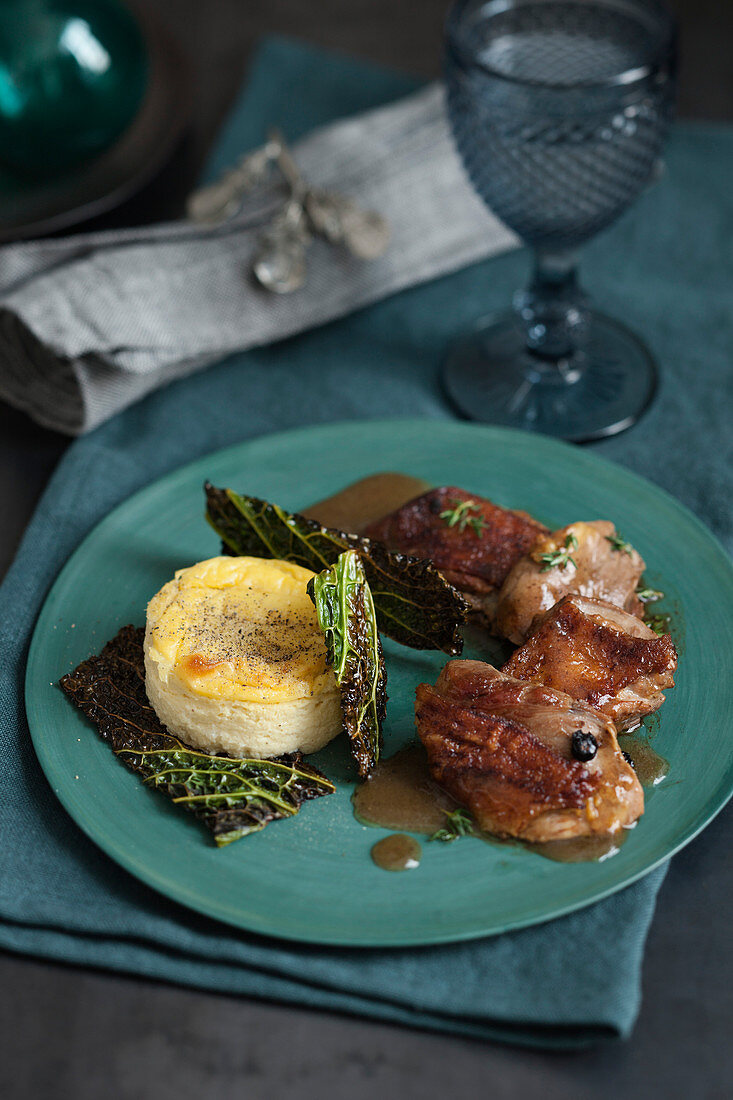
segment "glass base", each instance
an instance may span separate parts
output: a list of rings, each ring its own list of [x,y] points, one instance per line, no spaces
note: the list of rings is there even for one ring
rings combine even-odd
[[[627,327],[591,309],[588,330],[582,349],[561,360],[546,360],[527,350],[524,333],[513,311],[480,320],[473,330],[450,347],[443,369],[443,385],[450,400],[465,417],[489,423],[540,432],[579,443],[620,433],[635,423],[648,407],[656,391],[657,375],[656,363],[643,343]]]

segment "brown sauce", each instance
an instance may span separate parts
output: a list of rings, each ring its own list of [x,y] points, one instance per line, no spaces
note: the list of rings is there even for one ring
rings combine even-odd
[[[600,862],[616,854],[627,838],[630,829],[621,829],[617,833],[564,839],[542,842],[531,842],[513,837],[499,837],[489,833],[477,831],[474,835],[485,842],[498,846],[520,848],[555,862],[573,863],[580,862]]]
[[[352,533],[359,534],[373,522],[396,510],[409,501],[429,490],[432,486],[428,481],[403,474],[390,472],[371,475],[348,486],[336,494],[305,509],[301,514],[326,526]]]
[[[632,760],[637,777],[643,787],[653,787],[662,782],[669,772],[669,762],[654,750],[646,739],[630,736],[619,736],[619,744],[623,751],[628,753]]]
[[[456,808],[456,802],[440,788],[429,775],[425,751],[420,744],[410,744],[388,759],[382,761],[377,765],[369,779],[358,785],[352,797],[355,816],[362,824],[431,835],[444,825],[446,813]]]
[[[388,871],[401,871],[414,869],[419,866],[422,852],[420,844],[413,838],[404,834],[393,834],[376,843],[371,850],[371,857],[374,863],[381,868]]]
[[[625,841],[630,830],[621,828],[616,834],[573,838],[536,843],[521,842],[522,847],[552,861],[570,863],[594,861],[600,862],[616,854]]]
[[[376,827],[404,830],[430,836],[444,826],[446,814],[457,808],[456,802],[433,781],[428,771],[426,755],[421,745],[414,742],[378,764],[370,778],[357,786],[352,797],[355,817],[363,824]],[[478,838],[490,843],[524,848],[538,855],[556,862],[576,862],[601,861],[615,854],[627,838],[629,830],[622,830],[611,836],[583,837],[537,843],[529,843],[514,838],[502,839],[487,833],[476,832]]]

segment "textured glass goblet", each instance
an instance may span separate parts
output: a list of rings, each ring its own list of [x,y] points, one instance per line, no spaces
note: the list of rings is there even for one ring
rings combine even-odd
[[[459,410],[471,418],[544,432],[578,442],[610,435],[629,427],[649,405],[656,387],[656,366],[647,348],[630,330],[593,308],[577,282],[576,257],[579,246],[615,220],[655,175],[672,114],[675,82],[675,38],[672,18],[660,2],[652,0],[459,0],[448,16],[445,55],[448,112],[456,144],[475,189],[492,211],[535,250],[534,274],[528,288],[515,294],[512,311],[483,319],[450,349],[442,375],[446,391]]]

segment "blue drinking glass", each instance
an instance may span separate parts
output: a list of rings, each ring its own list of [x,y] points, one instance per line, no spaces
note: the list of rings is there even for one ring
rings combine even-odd
[[[657,368],[648,349],[629,329],[595,309],[579,285],[576,269],[578,247],[614,221],[655,176],[672,115],[675,89],[675,29],[670,13],[658,0],[459,0],[448,15],[445,58],[448,112],[456,144],[475,189],[491,210],[534,250],[534,273],[527,289],[516,293],[511,311],[483,319],[449,350],[442,377],[449,397],[460,411],[471,418],[583,441],[618,433],[636,421],[653,399]]]

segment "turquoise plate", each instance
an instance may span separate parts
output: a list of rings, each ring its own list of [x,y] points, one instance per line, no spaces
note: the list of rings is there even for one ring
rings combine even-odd
[[[694,517],[669,496],[638,477],[584,451],[544,437],[451,422],[392,422],[334,424],[266,437],[216,453],[168,475],[127,500],[94,529],[60,573],[39,618],[29,656],[26,690],[28,720],[37,754],[54,791],[79,826],[114,860],[153,888],[188,907],[241,928],[293,940],[359,946],[421,945],[489,935],[550,919],[589,904],[635,881],[692,839],[724,805],[733,788],[731,612],[733,608],[733,566],[712,537]],[[350,811],[353,775],[344,746],[336,742],[316,758],[337,783],[337,794],[306,804],[298,816],[217,851],[201,827],[126,770],[57,688],[58,678],[104,644],[125,623],[143,624],[147,600],[178,568],[219,553],[217,538],[202,518],[204,478],[298,509],[332,493],[357,478],[381,470],[400,470],[440,484],[457,484],[511,508],[526,509],[556,527],[578,519],[610,517],[645,556],[650,584],[663,588],[675,619],[681,655],[677,687],[668,693],[653,744],[671,763],[669,778],[647,794],[646,813],[617,856],[598,863],[556,864],[525,850],[467,839],[452,844],[426,843],[419,869],[396,875],[378,869],[369,858],[370,847],[387,832],[359,825]],[[390,705],[385,738],[388,755],[412,738],[414,687],[436,677],[446,658],[387,644]]]

